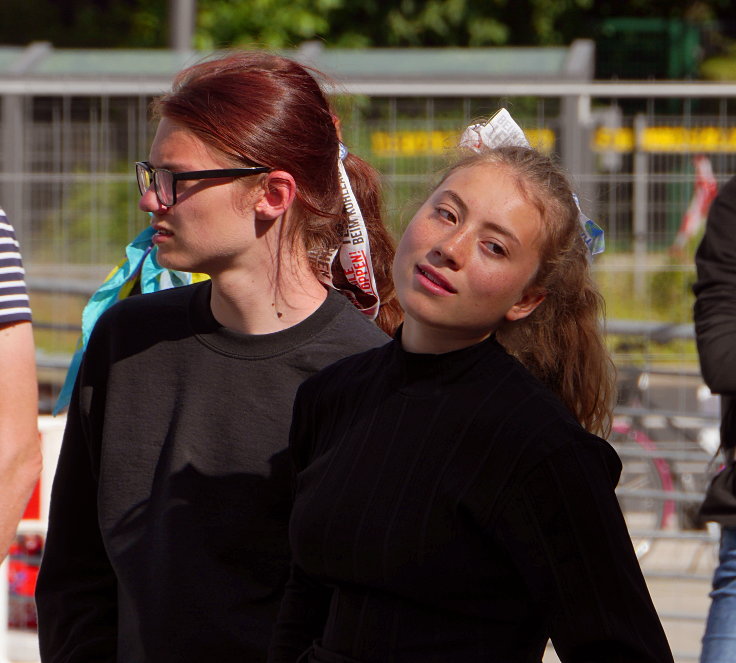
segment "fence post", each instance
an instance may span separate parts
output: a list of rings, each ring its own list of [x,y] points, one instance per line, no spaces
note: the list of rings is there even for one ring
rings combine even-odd
[[[2,140],[2,161],[0,171],[5,176],[4,183],[0,191],[2,195],[2,204],[14,226],[18,239],[22,246],[30,237],[30,217],[26,212],[26,178],[13,177],[26,171],[27,146],[25,140],[28,129],[27,122],[29,115],[26,108],[28,99],[24,94],[1,94],[2,122],[0,126],[0,136]],[[20,56],[10,66],[7,70],[10,75],[21,77],[39,61],[48,55],[52,48],[50,42],[34,42],[27,47]]]
[[[648,156],[643,147],[643,134],[646,127],[646,117],[642,114],[637,114],[634,119],[634,125],[633,190],[633,217],[632,224],[634,266],[634,293],[637,299],[643,297],[645,290],[645,274],[647,250],[647,242],[648,186]]]
[[[15,229],[18,240],[23,246],[31,236],[23,194],[24,182],[14,177],[15,174],[25,171],[25,159],[24,142],[25,119],[23,109],[23,97],[16,95],[3,95],[1,103],[2,107],[2,128],[0,134],[2,138],[2,153],[3,157],[0,169],[4,176],[4,182],[1,189],[2,197],[2,205]]]
[[[192,47],[192,42],[196,19],[196,0],[169,0],[169,43],[172,50],[183,52],[188,52]]]

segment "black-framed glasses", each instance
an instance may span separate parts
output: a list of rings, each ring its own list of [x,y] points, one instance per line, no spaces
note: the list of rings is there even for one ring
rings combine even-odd
[[[235,178],[269,172],[271,168],[263,166],[258,166],[242,168],[220,169],[180,172],[175,173],[167,169],[153,168],[149,162],[135,162],[137,183],[142,196],[153,186],[158,202],[167,207],[176,204],[176,182],[182,180],[193,180],[226,178],[230,177]]]

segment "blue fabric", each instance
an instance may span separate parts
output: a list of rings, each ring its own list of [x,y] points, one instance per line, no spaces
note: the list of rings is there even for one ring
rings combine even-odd
[[[736,528],[723,527],[722,531],[718,566],[714,574],[711,602],[705,633],[703,637],[700,663],[736,663]]]
[[[126,256],[110,273],[85,306],[82,315],[82,330],[63,385],[53,411],[54,416],[68,406],[79,369],[91,332],[102,313],[118,301],[129,295],[137,279],[140,275],[140,292],[146,293],[190,284],[195,281],[202,280],[203,276],[164,268],[159,265],[156,259],[156,249],[151,241],[155,230],[149,226],[125,248]]]
[[[573,198],[578,210],[578,220],[580,227],[580,233],[582,238],[590,252],[591,256],[596,255],[605,251],[605,242],[604,231],[595,222],[590,219],[582,212],[577,195],[573,193]]]

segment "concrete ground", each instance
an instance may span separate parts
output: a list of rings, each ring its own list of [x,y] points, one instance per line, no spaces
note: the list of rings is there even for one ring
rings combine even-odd
[[[664,541],[656,542],[651,553],[641,561],[644,573],[682,573],[682,578],[672,578],[648,576],[647,581],[653,600],[660,616],[677,663],[698,660],[701,640],[710,602],[709,596],[712,574],[717,562],[717,544],[692,541]]]

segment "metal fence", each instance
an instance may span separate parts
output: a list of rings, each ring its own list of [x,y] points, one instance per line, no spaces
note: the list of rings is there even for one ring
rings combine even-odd
[[[427,83],[397,86],[347,83],[337,103],[343,117],[346,139],[352,149],[374,163],[384,175],[387,217],[397,236],[436,174],[446,162],[463,126],[506,105],[540,148],[560,155],[576,183],[585,210],[606,229],[609,250],[595,265],[613,318],[684,323],[690,320],[691,244],[676,254],[671,249],[696,187],[695,156],[706,156],[718,185],[736,171],[736,121],[732,120],[736,93],[735,85],[680,84],[540,83],[444,86],[440,90]],[[10,84],[0,80],[2,107],[0,201],[18,230],[31,283],[38,279],[98,281],[121,256],[121,247],[148,222],[139,210],[131,163],[146,156],[154,128],[148,117],[149,102],[162,83],[105,85],[103,81],[72,85]],[[72,300],[61,307],[34,292],[38,321],[70,325],[82,302]],[[647,342],[638,354],[660,362],[685,361],[691,369],[697,363],[690,343],[675,351]],[[41,336],[41,347],[51,353],[68,351],[74,340],[67,334]]]
[[[375,164],[384,175],[387,217],[397,236],[450,154],[461,129],[475,119],[507,106],[538,147],[560,155],[580,191],[583,209],[606,229],[608,249],[593,267],[608,304],[610,345],[619,368],[649,378],[646,390],[637,384],[635,397],[619,406],[615,442],[625,466],[620,493],[648,580],[695,583],[706,601],[715,535],[692,517],[705,483],[711,443],[717,414],[710,399],[697,399],[701,389],[691,323],[694,236],[682,238],[683,220],[703,186],[703,156],[716,186],[736,172],[736,85],[683,83],[557,83],[541,82],[458,85],[346,83],[337,101],[349,147]],[[73,85],[9,85],[0,80],[2,103],[1,203],[18,230],[31,287],[45,403],[50,404],[76,338],[81,309],[89,293],[121,256],[123,247],[148,221],[137,208],[138,196],[131,165],[146,156],[154,128],[148,116],[148,105],[163,83],[106,85],[102,80]],[[700,632],[705,608],[675,609],[662,611],[677,631],[683,622]],[[711,563],[661,564],[662,553],[669,545],[692,546],[692,555]],[[675,650],[678,661],[695,661],[698,644],[694,636],[691,645]]]

